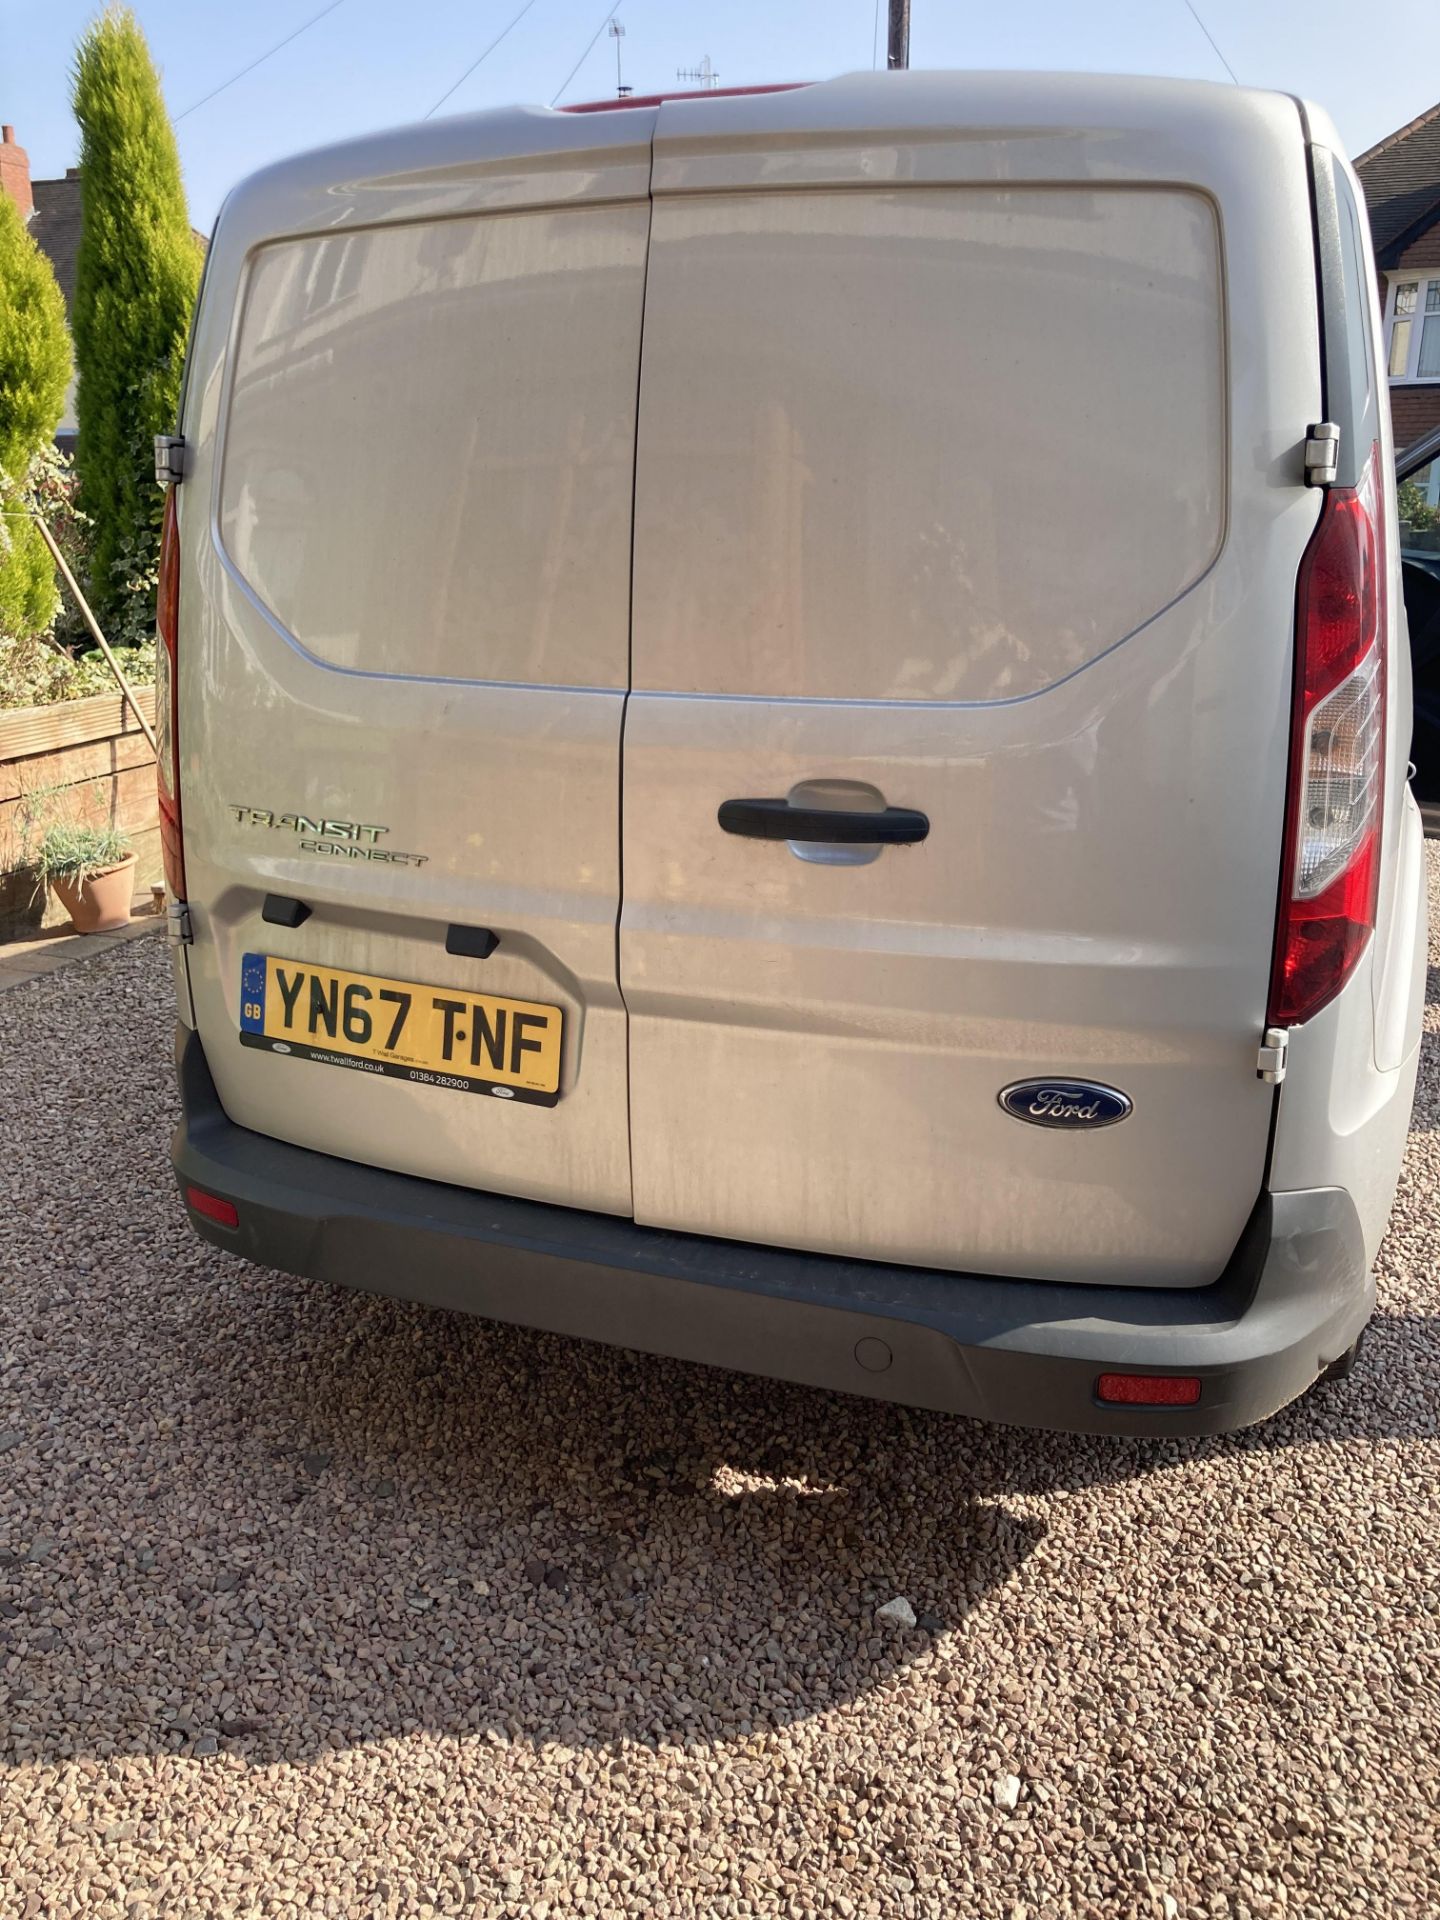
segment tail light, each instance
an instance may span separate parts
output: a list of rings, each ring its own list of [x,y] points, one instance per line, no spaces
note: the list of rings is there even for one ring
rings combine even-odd
[[[157,592],[156,710],[158,810],[163,864],[169,895],[178,901],[186,898],[181,817],[179,771],[177,642],[178,630],[179,549],[175,484],[167,488],[163,517]]]
[[[1276,1026],[1304,1022],[1331,1000],[1352,974],[1374,928],[1379,877],[1385,721],[1385,562],[1378,451],[1375,447],[1359,487],[1330,489],[1300,568],[1297,599],[1297,641],[1285,848],[1269,1017]]]

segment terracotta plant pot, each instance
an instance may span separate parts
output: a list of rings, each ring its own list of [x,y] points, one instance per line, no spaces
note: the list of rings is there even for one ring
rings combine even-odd
[[[75,875],[53,874],[51,883],[57,896],[70,915],[75,933],[88,934],[114,930],[129,924],[131,915],[136,857],[132,852],[123,862],[106,870],[89,874],[82,879]]]

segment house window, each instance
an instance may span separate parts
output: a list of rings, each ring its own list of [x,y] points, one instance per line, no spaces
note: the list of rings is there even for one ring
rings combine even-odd
[[[1410,483],[1416,487],[1426,503],[1432,507],[1440,506],[1440,459],[1436,459],[1410,476]]]
[[[1386,329],[1389,378],[1393,381],[1440,381],[1440,276],[1396,279],[1390,290]]]

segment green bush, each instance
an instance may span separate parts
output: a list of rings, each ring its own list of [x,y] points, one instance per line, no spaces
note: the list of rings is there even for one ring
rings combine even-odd
[[[34,636],[45,631],[53,620],[58,604],[55,571],[51,557],[35,526],[25,516],[26,487],[0,486],[0,496],[6,503],[0,530],[0,640]]]
[[[58,607],[55,573],[48,551],[27,512],[34,500],[34,464],[52,440],[62,413],[71,360],[63,299],[48,260],[39,252],[10,196],[0,193],[0,635],[19,637],[47,630]]]
[[[43,635],[6,636],[0,633],[0,710],[27,708],[119,692],[113,676],[98,647],[75,655]],[[155,683],[155,649],[153,639],[142,646],[113,649],[128,680],[136,689]]]
[[[90,522],[80,507],[72,460],[50,444],[31,462],[30,491],[35,504],[77,582],[87,580],[89,571]],[[88,627],[72,594],[62,586],[57,614],[51,632],[54,638],[71,651],[84,651],[94,644]]]
[[[0,710],[25,708],[116,692],[115,680],[71,594],[65,591],[52,624],[37,630],[25,625],[13,627],[0,620]],[[26,492],[44,518],[69,568],[78,580],[86,577],[90,522],[78,506],[71,463],[50,444],[32,460]],[[107,635],[132,686],[152,685],[155,678],[155,642],[152,627],[142,624],[132,610],[140,607],[147,582],[131,583],[128,598]],[[51,559],[41,543],[46,567]]]
[[[1440,509],[1430,505],[1426,500],[1424,493],[1414,480],[1408,480],[1400,484],[1397,502],[1399,520],[1419,530],[1429,530],[1440,528]]]
[[[77,466],[83,504],[93,526],[89,594],[102,627],[123,613],[127,634],[153,626],[154,588],[163,497],[154,480],[153,436],[174,430],[185,343],[200,274],[201,250],[189,224],[176,144],[145,38],[128,8],[112,7],[90,26],[77,49],[71,101],[82,132],[81,173],[83,220],[73,317],[79,377]]]

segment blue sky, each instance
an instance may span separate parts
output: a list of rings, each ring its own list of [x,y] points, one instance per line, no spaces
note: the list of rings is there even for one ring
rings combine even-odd
[[[193,223],[207,230],[229,185],[254,167],[294,149],[423,115],[519,9],[523,0],[341,0],[332,12],[248,76],[177,123]],[[1196,0],[1208,26],[1242,82],[1304,93],[1326,105],[1355,153],[1440,99],[1440,5],[1417,0]],[[976,6],[973,0],[912,0],[912,65],[931,67],[1083,68],[1225,79],[1224,69],[1183,0],[1031,0]],[[625,80],[642,92],[676,86],[675,73],[709,55],[723,85],[830,75],[871,65],[875,0],[621,0]],[[0,0],[0,118],[13,123],[38,178],[55,176],[76,159],[77,136],[68,108],[68,70],[74,42],[96,8],[93,0]],[[320,0],[134,0],[176,116],[319,10]],[[512,33],[445,105],[446,114],[516,101],[549,102],[604,19],[605,0],[535,0]],[[595,98],[614,88],[614,44],[603,33],[564,98]]]

